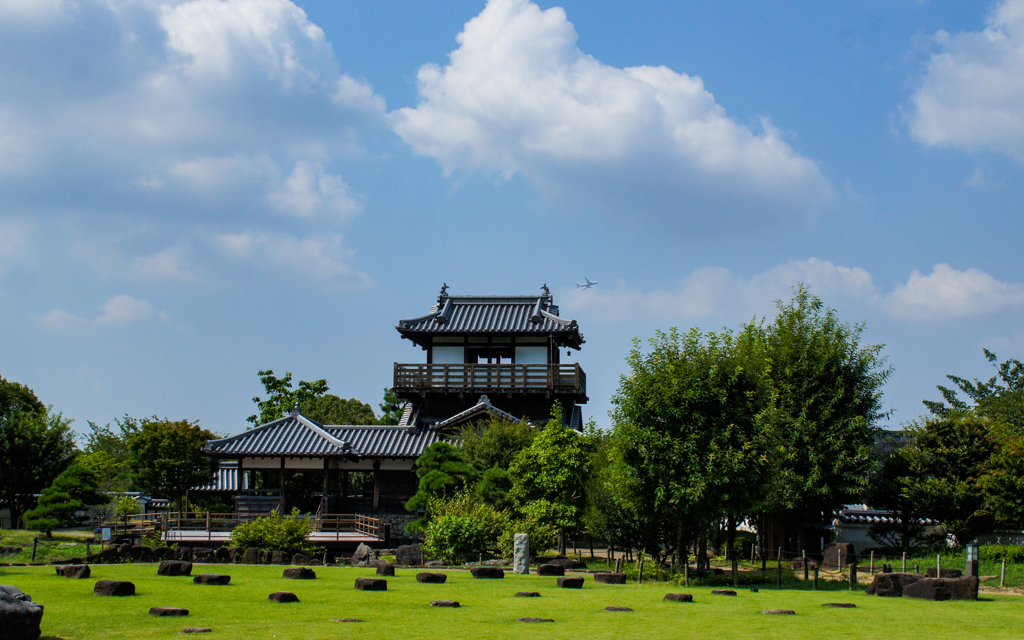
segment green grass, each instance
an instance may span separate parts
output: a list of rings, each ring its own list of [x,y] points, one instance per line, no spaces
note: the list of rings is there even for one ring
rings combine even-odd
[[[654,584],[616,586],[595,584],[589,576],[582,590],[558,590],[555,578],[507,575],[503,580],[474,580],[468,572],[450,571],[447,585],[416,584],[416,569],[399,569],[384,592],[362,592],[352,589],[356,577],[374,575],[366,568],[316,567],[317,581],[284,580],[278,566],[196,565],[192,573],[227,573],[233,577],[229,587],[193,585],[191,578],[157,577],[155,564],[94,565],[92,580],[70,580],[56,576],[53,567],[0,567],[0,583],[16,585],[45,606],[43,637],[66,639],[119,638],[177,638],[181,627],[212,627],[211,638],[306,640],[313,638],[399,638],[439,640],[446,638],[557,638],[592,640],[598,638],[769,638],[889,637],[933,639],[950,637],[1017,638],[1024,616],[1020,597],[984,595],[978,602],[929,602],[868,596],[861,591],[762,588],[757,594],[742,589],[736,597],[712,596],[706,587],[678,587]],[[135,583],[138,595],[126,598],[96,597],[91,593],[97,579],[126,579]],[[158,618],[147,615],[151,606],[187,607],[192,614],[184,618]],[[270,603],[266,596],[280,590],[296,592],[301,602],[293,604]],[[668,592],[692,592],[695,603],[666,603],[661,598]],[[431,608],[432,599],[455,599],[463,605],[459,609]],[[526,624],[514,622],[518,617],[553,617],[555,624]],[[761,616],[761,609],[794,609],[797,616]],[[857,609],[823,608],[822,602],[855,602]],[[539,591],[541,598],[515,598],[516,590]],[[608,605],[633,607],[633,612],[606,612]],[[334,623],[329,618],[362,618],[363,623]]]
[[[0,546],[23,546],[23,551],[14,555],[7,555],[0,557],[0,563],[25,563],[32,562],[32,544],[34,538],[38,538],[41,544],[37,545],[35,562],[49,562],[57,559],[64,560],[72,558],[83,558],[87,552],[86,538],[92,538],[94,534],[92,530],[71,529],[54,531],[52,538],[47,538],[43,532],[24,530],[4,530],[4,540],[0,542]],[[94,553],[99,549],[99,545],[92,545],[91,549]]]

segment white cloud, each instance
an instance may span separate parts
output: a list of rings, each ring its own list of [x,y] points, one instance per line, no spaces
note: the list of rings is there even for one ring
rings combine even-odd
[[[150,302],[125,294],[114,296],[102,305],[103,313],[92,319],[87,319],[64,310],[58,309],[53,310],[44,315],[41,319],[42,324],[48,328],[60,331],[83,329],[93,326],[105,326],[109,325],[124,326],[156,316],[166,321],[167,316],[164,312],[157,313]]]
[[[707,267],[695,271],[681,280],[678,287],[670,290],[642,291],[621,282],[613,286],[568,292],[564,307],[575,313],[583,312],[614,321],[631,321],[639,315],[669,322],[696,320],[723,314],[746,316],[771,314],[774,300],[791,298],[793,286],[802,283],[832,306],[853,306],[906,320],[937,320],[985,315],[1015,308],[1024,308],[1024,284],[1006,283],[976,269],[958,271],[945,264],[935,265],[931,274],[923,276],[915,270],[904,284],[900,284],[887,294],[878,289],[869,271],[859,267],[844,267],[825,260],[812,259],[788,262],[747,278],[738,276],[723,268]]]
[[[833,197],[833,188],[812,161],[797,154],[767,118],[761,120],[759,133],[730,119],[700,79],[662,67],[616,68],[602,63],[576,48],[577,34],[562,8],[543,10],[526,0],[490,0],[481,14],[467,23],[447,66],[427,65],[418,71],[419,106],[390,112],[393,128],[417,153],[438,159],[447,175],[455,170],[500,172],[506,179],[520,172],[548,194],[608,202],[636,210],[694,219],[706,224],[723,225],[737,220],[801,215],[818,210]]]
[[[309,218],[321,213],[325,213],[341,218],[347,218],[358,212],[362,206],[361,201],[351,194],[348,184],[339,176],[326,173],[321,164],[301,161],[296,163],[294,170],[277,191],[270,193],[268,197],[270,204],[277,210],[305,218]]]
[[[919,141],[930,146],[954,146],[970,151],[988,150],[1002,153],[1024,161],[1024,0],[1005,0],[996,5],[986,20],[987,27],[983,31],[950,34],[940,30],[933,39],[939,50],[931,56],[920,84],[911,99],[913,108],[909,116],[911,134]]]
[[[287,234],[257,233],[247,231],[239,234],[226,234],[219,237],[220,250],[226,255],[237,260],[274,268],[284,268],[291,272],[323,279],[362,284],[368,284],[372,281],[366,274],[350,266],[352,252],[343,247],[341,235],[329,234],[299,238]]]

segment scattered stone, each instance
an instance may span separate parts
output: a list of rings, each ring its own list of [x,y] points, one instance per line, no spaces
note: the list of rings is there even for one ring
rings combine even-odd
[[[751,591],[749,592],[757,593],[759,592],[759,588],[755,587],[751,587],[749,590]]]
[[[516,597],[540,597],[539,592],[529,591],[520,591],[515,594]]]
[[[626,575],[622,573],[602,572],[594,573],[594,581],[599,583],[608,584],[626,584]]]
[[[158,567],[158,575],[163,576],[191,576],[192,566],[191,562],[175,560],[165,560],[160,563]]]
[[[101,596],[116,596],[120,597],[127,596],[134,596],[136,593],[134,584],[128,581],[106,580],[100,580],[95,584],[94,591],[94,595]]]
[[[291,554],[281,551],[273,551],[271,563],[278,565],[286,565],[291,563]]]
[[[227,547],[227,551],[228,551],[231,562],[239,562],[241,558],[244,558],[245,550],[240,547]]]
[[[608,606],[604,609],[607,611],[618,612],[632,612],[633,609],[626,607]]]
[[[762,610],[761,614],[772,615],[795,615],[795,611],[786,609],[765,609],[767,610]]]
[[[537,571],[537,576],[565,576],[565,568],[562,566],[554,564],[543,564],[538,566]]]
[[[37,640],[41,634],[40,625],[44,610],[42,605],[32,602],[31,597],[15,587],[7,585],[0,585],[0,637],[12,640]]]
[[[347,618],[333,618],[329,621],[343,623],[354,622],[352,623],[359,622],[363,622],[363,619]]]
[[[395,549],[396,564],[404,566],[417,566],[422,564],[422,552],[420,543],[414,543],[416,544],[402,545]]]
[[[531,623],[554,622],[554,619],[540,618],[518,618],[517,622]]]
[[[447,579],[447,575],[442,573],[421,572],[416,575],[416,579],[418,583],[444,584]]]
[[[149,615],[162,617],[169,616],[185,616],[189,615],[189,610],[187,609],[175,607],[151,607],[149,611]]]
[[[693,597],[691,594],[675,593],[670,593],[665,595],[663,599],[667,601],[680,602],[693,602]]]
[[[231,578],[229,575],[208,574],[202,574],[194,577],[193,580],[194,584],[211,585],[229,585]]]
[[[116,561],[119,557],[118,547],[110,546],[88,557],[93,559],[89,562],[109,562]]]
[[[353,565],[364,564],[377,559],[377,555],[375,551],[364,543],[360,543],[350,560]]]
[[[292,579],[316,579],[316,575],[313,570],[305,567],[297,567],[295,568],[288,568],[283,571],[283,578]]]
[[[376,571],[376,575],[381,576],[395,576],[395,565],[390,563],[381,562],[377,564]]]
[[[254,548],[249,548],[245,550],[242,562],[249,564],[261,564],[263,553],[261,550]]]
[[[355,582],[355,589],[366,591],[387,591],[387,580],[378,578],[357,578]]]
[[[458,601],[450,600],[434,600],[429,604],[433,607],[449,607],[456,608],[460,607],[460,603]]]
[[[193,558],[193,553],[191,548],[185,547],[180,547],[174,551],[174,558],[179,560],[191,562]]]
[[[822,568],[835,570],[833,569],[843,568],[856,562],[856,556],[854,546],[850,543],[831,543],[824,548],[823,555]]]
[[[886,574],[876,574],[872,582],[867,588],[865,593],[868,595],[875,595],[885,597],[901,597],[905,588],[910,585],[924,578],[924,574],[916,573],[892,573]]]
[[[977,600],[979,581],[977,577],[970,576],[952,579],[938,578],[924,578],[903,587],[903,596],[913,598],[936,601],[957,600]]]
[[[263,564],[273,564],[273,556],[274,552],[272,551],[266,550],[262,552],[262,560],[261,560]]]
[[[733,590],[723,589],[719,589],[717,590],[712,590],[711,593],[712,595],[735,596],[737,595],[737,592]]]
[[[837,602],[835,603],[824,603],[820,606],[826,607],[841,608],[856,608],[856,605],[853,603],[847,603]]]
[[[133,561],[142,562],[153,562],[156,558],[155,554],[152,548],[140,545],[133,545],[130,549],[129,556]]]
[[[307,555],[300,553],[295,553],[291,558],[291,563],[295,565],[308,565],[311,559]]]
[[[474,578],[481,579],[499,579],[504,578],[504,572],[501,568],[493,567],[472,567],[470,571]]]
[[[85,579],[91,577],[91,570],[89,565],[73,565],[70,564],[66,565],[58,565],[55,567],[57,575],[74,579]]]
[[[223,563],[233,562],[233,559],[228,548],[224,547],[218,547],[214,552],[213,557],[215,561]]]
[[[884,563],[882,569],[882,573],[893,573],[892,565],[888,563]]]
[[[953,579],[962,577],[962,573],[961,569],[945,568],[941,569],[941,576],[937,574],[936,568],[930,568],[926,570],[926,578],[938,578]]]
[[[583,587],[584,578],[580,576],[569,576],[567,577],[563,576],[558,578],[557,583],[559,588],[579,589]]]
[[[268,600],[275,602],[284,603],[299,602],[299,600],[294,593],[285,591],[272,593],[268,596]]]
[[[317,558],[311,558],[308,562],[303,564],[307,564],[310,566],[323,566],[323,561]],[[293,558],[293,563],[294,561],[294,556]]]
[[[190,628],[185,628],[180,631],[180,633],[190,634],[193,633],[207,633],[212,632],[212,629],[210,628],[188,627]]]

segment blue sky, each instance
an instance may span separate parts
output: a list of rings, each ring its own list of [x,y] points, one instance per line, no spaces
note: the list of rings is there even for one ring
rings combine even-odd
[[[588,342],[573,357],[587,370],[591,403],[584,408],[603,427],[631,340],[671,326],[717,330],[772,313],[774,301],[803,281],[845,320],[866,323],[864,341],[883,344],[895,373],[884,391],[892,428],[917,416],[947,373],[988,378],[983,346],[1005,357],[1024,358],[1024,279],[1020,254],[1024,175],[1024,0],[978,3],[920,1],[629,3],[609,0],[540,5],[520,0],[352,3],[275,0],[5,0],[0,12],[0,376],[26,383],[81,428],[126,414],[195,419],[218,433],[243,430],[262,368],[330,382],[333,393],[377,404],[397,362],[420,361],[423,354],[397,336],[396,322],[426,313],[443,281],[457,294],[533,294],[547,282],[566,316],[577,319]],[[602,284],[584,293],[573,288],[585,275]]]

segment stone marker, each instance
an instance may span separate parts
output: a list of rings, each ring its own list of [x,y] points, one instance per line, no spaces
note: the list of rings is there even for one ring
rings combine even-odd
[[[44,610],[42,605],[32,602],[31,597],[14,586],[6,585],[0,585],[0,636],[14,640],[37,640],[41,634],[40,625]]]
[[[443,573],[420,572],[416,576],[416,581],[419,583],[442,584],[446,583],[447,575]]]
[[[134,596],[136,593],[134,584],[128,581],[106,580],[100,580],[95,584],[94,591],[94,595],[101,596]]]
[[[433,607],[449,607],[456,608],[460,607],[460,603],[458,601],[450,600],[434,600],[429,604]]]
[[[470,570],[474,578],[481,579],[502,579],[504,576],[504,570],[498,567],[472,567]]]
[[[520,591],[515,594],[516,597],[540,597],[540,594],[538,592],[528,591]]]
[[[514,573],[521,574],[529,574],[529,535],[525,533],[514,533],[513,569]]]
[[[517,618],[517,622],[531,623],[550,622],[554,622],[554,619],[538,618]]]
[[[355,589],[366,591],[387,591],[387,580],[376,578],[357,578],[355,582]]]
[[[936,578],[924,578],[903,587],[903,596],[913,598],[936,601],[955,600],[977,600],[979,581],[977,577],[968,576],[954,579]]]
[[[852,603],[844,603],[838,602],[836,603],[824,603],[820,606],[826,607],[841,608],[856,608],[856,605]]]
[[[761,614],[772,615],[795,615],[795,611],[791,610],[783,609],[765,609],[767,610],[762,610]]]
[[[543,564],[538,566],[537,571],[537,576],[565,576],[565,569],[563,566],[552,564]]]
[[[329,621],[343,623],[354,622],[352,623],[359,622],[363,622],[363,619],[345,618],[333,618]]]
[[[594,581],[599,583],[608,584],[626,584],[626,575],[622,573],[602,572],[594,573]]]
[[[633,609],[626,607],[608,606],[604,609],[607,611],[618,612],[632,612]]]
[[[381,576],[386,576],[395,577],[395,565],[390,563],[381,562],[377,564],[376,571],[376,575]]]
[[[57,575],[73,579],[85,579],[91,577],[91,570],[89,565],[58,565],[55,567]]]
[[[171,560],[161,561],[158,567],[158,575],[163,576],[187,576],[191,575],[192,567],[192,563],[187,561]]]
[[[901,597],[905,588],[909,585],[925,578],[924,574],[916,573],[899,573],[896,572],[887,574],[876,574],[872,582],[865,591],[866,595],[875,595],[885,597]]]
[[[281,603],[299,602],[299,600],[295,594],[291,592],[282,591],[273,593],[268,596],[268,600]]]
[[[175,607],[151,607],[149,611],[149,615],[164,617],[167,616],[185,616],[189,615],[189,610],[187,609]]]
[[[190,628],[185,628],[180,631],[180,633],[184,633],[188,634],[195,633],[207,633],[212,632],[212,629],[210,628],[188,627]]]
[[[674,593],[670,593],[665,595],[663,599],[667,601],[682,602],[693,602],[693,598],[692,594]]]
[[[200,575],[194,576],[193,580],[194,584],[211,585],[229,585],[231,578],[229,575],[208,574],[202,574]]]
[[[713,595],[736,596],[737,592],[733,590],[721,589],[719,590],[712,590],[711,593]]]
[[[288,568],[283,570],[283,578],[290,579],[316,579],[315,571],[305,567],[297,567],[293,568]]]
[[[570,576],[566,577],[564,576],[558,578],[557,583],[559,588],[579,589],[583,587],[584,582],[584,578],[580,576]]]

